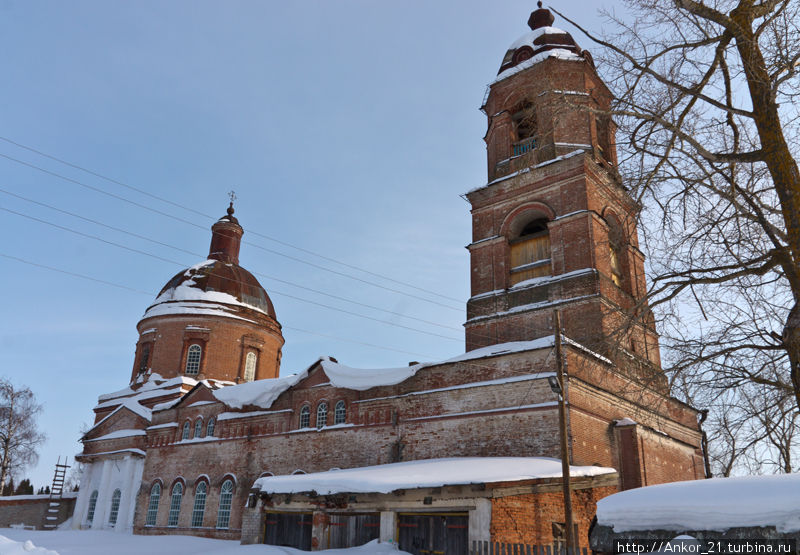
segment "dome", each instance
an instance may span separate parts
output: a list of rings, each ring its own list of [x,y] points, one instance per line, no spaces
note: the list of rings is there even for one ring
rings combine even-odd
[[[177,274],[165,285],[153,303],[144,314],[143,319],[164,314],[190,314],[227,316],[257,322],[267,317],[276,320],[273,304],[264,289],[253,275],[238,264],[240,243],[243,230],[235,216],[232,202],[226,214],[212,226],[212,236],[208,259]]]
[[[265,290],[251,273],[237,264],[223,262],[219,260],[210,259],[177,273],[163,288],[154,302],[148,309],[144,317],[171,312],[170,308],[183,309],[174,312],[183,313],[190,312],[193,306],[204,313],[203,308],[209,310],[216,309],[236,314],[236,307],[255,310],[276,319],[273,305]]]
[[[568,59],[588,59],[591,64],[591,59],[586,52],[582,51],[568,32],[552,26],[554,19],[550,11],[542,8],[539,2],[540,8],[532,13],[528,23],[532,30],[522,36],[510,46],[505,55],[498,72],[498,79],[509,70],[535,57],[537,58],[531,62],[553,56]]]

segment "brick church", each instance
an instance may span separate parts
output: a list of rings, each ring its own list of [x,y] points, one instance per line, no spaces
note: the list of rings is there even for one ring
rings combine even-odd
[[[452,359],[389,369],[356,369],[325,356],[297,374],[279,376],[283,338],[273,303],[254,276],[238,264],[243,228],[231,208],[213,225],[208,259],[176,275],[164,287],[137,325],[139,335],[129,385],[99,398],[93,427],[83,437],[83,473],[73,519],[74,527],[131,531],[140,534],[190,534],[314,550],[358,545],[374,539],[396,542],[409,553],[468,553],[468,547],[486,541],[549,545],[563,540],[564,524],[558,397],[550,387],[559,357],[567,372],[563,385],[577,544],[585,547],[597,500],[616,491],[651,484],[704,477],[697,411],[671,397],[660,364],[658,336],[647,306],[643,256],[638,247],[634,204],[616,173],[615,126],[607,116],[611,95],[596,73],[591,55],[554,24],[550,11],[541,8],[530,14],[529,31],[509,47],[481,108],[487,116],[487,184],[465,194],[472,206],[471,295],[466,307],[466,352]],[[563,350],[555,352],[554,311],[561,311]]]

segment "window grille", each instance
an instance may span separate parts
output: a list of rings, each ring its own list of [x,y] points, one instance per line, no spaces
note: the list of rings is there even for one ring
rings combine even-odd
[[[186,362],[185,373],[189,375],[194,375],[198,374],[199,370],[202,353],[202,349],[200,345],[194,344],[189,347]]]
[[[210,418],[207,424],[206,431],[206,436],[212,437],[214,434],[215,422],[215,418]]]
[[[322,428],[327,425],[327,421],[328,409],[327,403],[323,402],[318,405],[316,423],[318,429]]]
[[[198,418],[195,423],[194,432],[194,436],[195,438],[199,438],[203,437],[202,430],[203,426],[202,425],[203,423],[202,418]]]
[[[251,351],[247,354],[245,367],[244,378],[244,382],[252,382],[255,378],[255,374],[257,358],[255,353]]]
[[[183,487],[181,483],[176,483],[173,487],[171,497],[167,527],[177,527],[183,491]]]
[[[342,424],[346,423],[346,406],[344,401],[340,400],[335,404],[334,423],[335,425]]]
[[[155,483],[151,489],[147,512],[145,526],[154,526],[156,522],[158,506],[160,499],[161,491],[161,487],[159,483]]]
[[[115,489],[112,495],[110,511],[109,516],[109,525],[115,525],[117,521],[119,509],[121,498],[121,489]]]
[[[304,405],[301,409],[300,413],[300,417],[299,426],[301,429],[310,427],[310,408],[308,405]]]
[[[90,496],[89,501],[87,513],[87,522],[91,524],[93,521],[98,495],[98,491],[94,490]]]
[[[229,527],[233,490],[233,481],[229,479],[224,481],[221,487],[219,506],[216,527],[219,529],[226,529]]]
[[[206,499],[207,485],[205,482],[200,482],[197,486],[196,490],[191,522],[191,526],[195,528],[202,526]]]
[[[185,440],[189,439],[190,429],[190,425],[188,421],[184,423],[181,440]]]

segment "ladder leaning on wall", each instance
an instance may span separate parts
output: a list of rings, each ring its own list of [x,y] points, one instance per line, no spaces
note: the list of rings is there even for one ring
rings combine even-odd
[[[62,464],[59,456],[55,469],[53,481],[50,491],[50,495],[47,509],[44,514],[44,520],[42,526],[42,530],[55,530],[59,524],[58,521],[62,500],[63,489],[65,484],[66,472],[69,467],[68,463],[68,456]]]

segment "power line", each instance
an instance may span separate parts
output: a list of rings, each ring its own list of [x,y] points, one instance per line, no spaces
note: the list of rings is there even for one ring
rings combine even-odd
[[[79,231],[6,208],[0,206],[0,210],[53,227],[57,229],[95,240],[109,245],[186,268],[192,265],[179,262],[121,244],[90,234]],[[462,341],[462,339],[432,332],[381,319],[336,307],[273,289],[272,293],[310,304],[395,327],[454,341]],[[238,281],[222,276],[218,276],[231,281]]]
[[[217,218],[151,193],[123,182],[70,162],[5,137],[0,136],[0,139],[8,143],[36,154],[99,178],[134,191],[165,203],[213,220]],[[462,303],[462,299],[453,298],[394,278],[343,262],[339,260],[270,236],[251,230],[247,231],[257,236],[328,261],[401,285],[442,298]]]
[[[0,252],[1,257],[32,266],[102,284],[129,291],[146,295],[152,298],[155,296],[153,293],[129,287],[124,285],[77,273],[47,265],[42,264]],[[358,341],[347,338],[322,333],[295,327],[281,325],[282,328],[332,339],[395,352],[417,356],[421,356],[429,358],[434,358],[427,355],[393,348],[365,342]]]
[[[0,187],[0,193],[79,219],[117,232],[125,234],[159,245],[166,247],[200,258],[205,255],[191,251],[127,230],[53,206],[49,204],[29,198],[7,190]],[[346,302],[378,311],[442,328],[460,332],[461,329],[424,319],[379,307],[309,287],[259,272],[252,272],[256,275],[300,289],[312,292]]]

